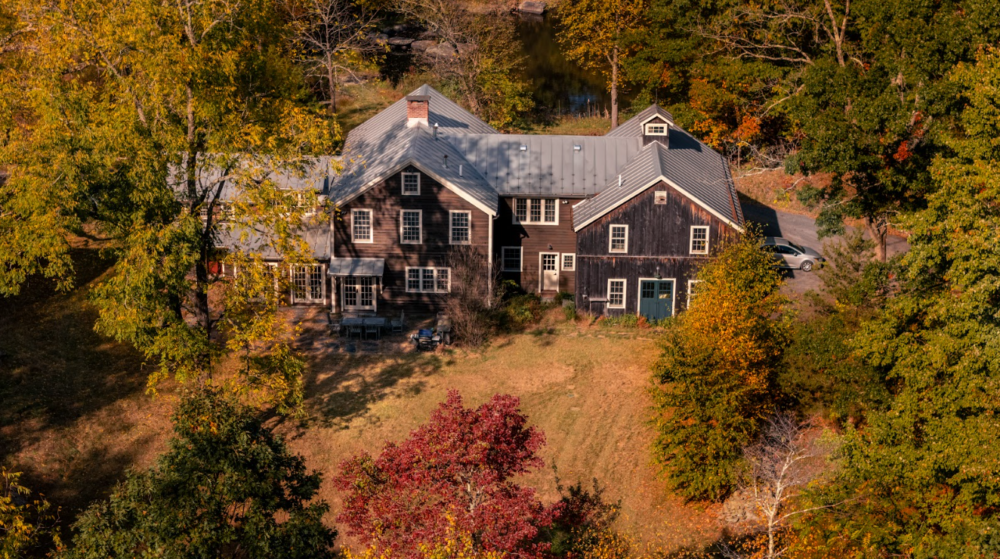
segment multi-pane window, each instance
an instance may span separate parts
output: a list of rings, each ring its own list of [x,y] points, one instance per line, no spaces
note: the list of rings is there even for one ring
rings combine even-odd
[[[562,253],[562,271],[575,271],[575,253]]]
[[[407,275],[406,288],[407,292],[420,293],[446,293],[450,292],[450,268],[438,268],[428,267],[426,268],[407,268]]]
[[[709,226],[691,226],[690,250],[690,254],[708,254],[709,250]]]
[[[522,272],[522,251],[521,247],[502,247],[502,268],[504,272]]]
[[[614,253],[623,253],[627,252],[628,229],[628,225],[610,225],[610,233],[609,252]]]
[[[528,200],[524,199],[515,199],[515,217],[517,222],[528,222]]]
[[[610,279],[608,285],[608,308],[625,308],[625,279]]]
[[[465,211],[452,211],[450,214],[450,244],[470,244],[470,238],[471,212]]]
[[[311,264],[307,265],[295,265],[292,269],[292,283],[294,299],[304,301],[313,301],[322,300],[324,295],[324,277],[322,265],[316,264]]]
[[[373,242],[372,214],[372,210],[356,209],[351,212],[352,240],[356,243],[369,243]]]
[[[368,276],[348,276],[343,278],[343,305],[348,308],[374,308],[374,299],[376,278]]]
[[[696,287],[695,289],[696,284],[702,280],[697,280],[691,279],[693,280],[688,280],[687,297],[687,303],[689,307],[692,300],[696,293]]]
[[[419,210],[402,210],[400,219],[401,221],[401,242],[407,244],[418,244],[422,242],[421,223],[422,212]]]
[[[515,199],[514,206],[515,210],[514,214],[515,222],[519,223],[536,224],[558,224],[557,199]]]
[[[646,125],[646,135],[667,135],[667,125],[658,123],[651,123]]]
[[[420,174],[407,172],[408,173],[402,173],[402,195],[420,195]]]

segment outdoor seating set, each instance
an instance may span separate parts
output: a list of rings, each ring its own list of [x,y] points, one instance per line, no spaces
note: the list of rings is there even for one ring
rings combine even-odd
[[[404,316],[401,312],[399,319],[388,319],[374,315],[374,313],[365,313],[345,312],[338,321],[331,313],[329,317],[331,331],[339,336],[343,336],[367,340],[372,339],[379,340],[385,331],[389,331],[393,333],[402,333],[404,324]]]

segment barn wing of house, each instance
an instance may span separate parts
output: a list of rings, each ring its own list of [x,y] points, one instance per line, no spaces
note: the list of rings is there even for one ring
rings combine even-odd
[[[743,215],[725,158],[674,124],[671,113],[653,105],[605,136],[503,135],[426,84],[349,132],[345,146],[342,173],[290,186],[297,189],[322,184],[322,192],[337,208],[328,225],[306,232],[317,263],[290,271],[294,283],[293,302],[323,304],[335,311],[391,311],[428,312],[441,309],[453,286],[448,254],[458,246],[471,246],[482,252],[504,275],[529,291],[551,296],[560,291],[574,293],[578,308],[604,314],[637,313],[656,319],[672,315],[686,305],[696,271],[722,237],[743,229]]]

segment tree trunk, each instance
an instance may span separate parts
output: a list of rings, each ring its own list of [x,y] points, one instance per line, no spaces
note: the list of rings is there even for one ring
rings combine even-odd
[[[209,277],[207,263],[210,256],[210,236],[204,235],[200,236],[199,257],[195,266],[194,308],[197,323],[204,328],[206,337],[210,337],[211,329],[208,294]],[[196,129],[193,93],[189,85],[187,91],[187,138],[186,183],[189,199],[189,208],[192,213],[196,212],[199,205],[204,204],[205,200],[198,195],[196,178],[197,168],[197,158],[200,152],[200,143]],[[211,227],[211,215],[204,227]]]
[[[328,92],[330,112],[331,116],[335,115],[337,109],[336,90],[337,85],[336,81],[337,79],[332,60],[328,56],[326,66],[327,72]]]
[[[885,218],[873,218],[869,217],[865,219],[865,228],[875,245],[875,256],[878,261],[885,262],[887,258],[887,231],[888,225]]]
[[[611,130],[617,128],[618,124],[618,78],[619,66],[618,47],[614,46],[612,54],[611,73],[611,87],[610,91],[611,95]]]

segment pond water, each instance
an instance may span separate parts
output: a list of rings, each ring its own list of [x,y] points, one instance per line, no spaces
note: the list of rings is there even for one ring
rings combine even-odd
[[[610,108],[610,96],[606,88],[606,80],[599,73],[586,70],[564,57],[556,36],[558,22],[554,16],[548,15],[544,17],[532,16],[519,16],[516,25],[517,33],[525,59],[524,77],[531,82],[536,108],[546,111],[560,113],[582,113],[595,107]]]

